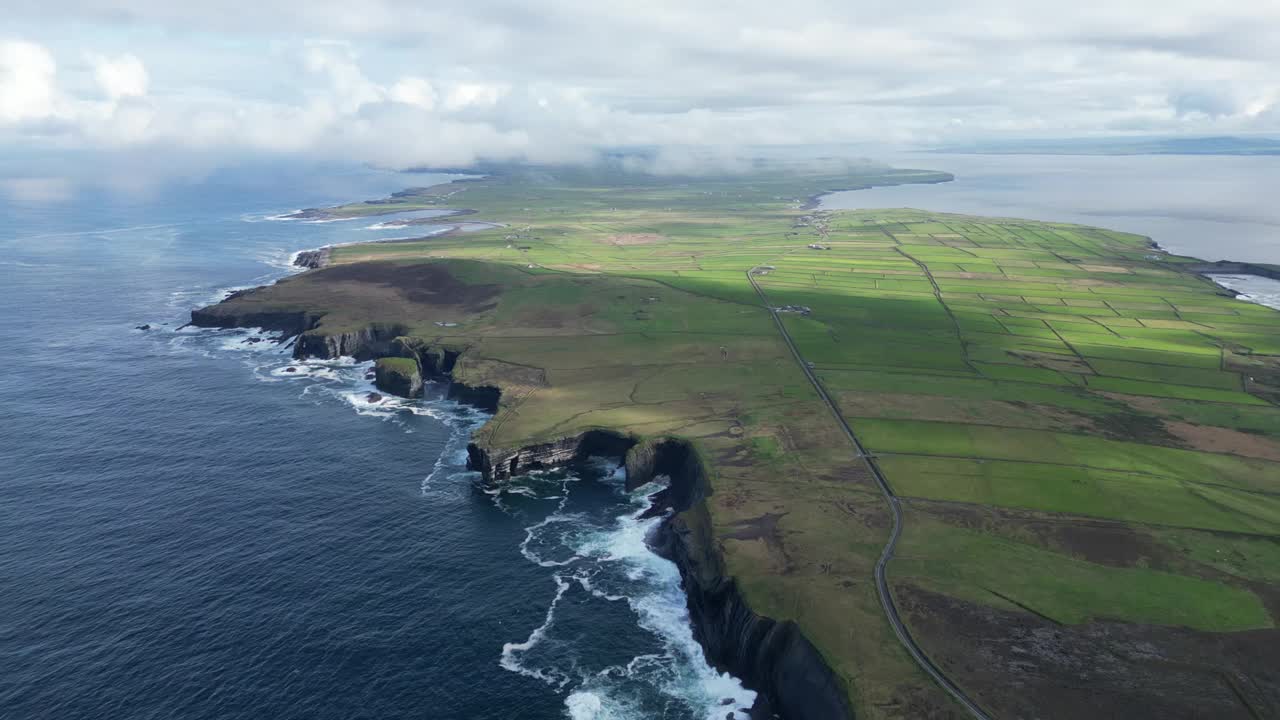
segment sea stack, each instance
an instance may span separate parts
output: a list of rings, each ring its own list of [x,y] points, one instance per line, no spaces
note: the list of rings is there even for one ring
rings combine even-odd
[[[420,397],[423,392],[423,379],[416,360],[410,358],[392,357],[384,357],[377,360],[375,366],[375,385],[379,390],[402,397],[411,398]]]

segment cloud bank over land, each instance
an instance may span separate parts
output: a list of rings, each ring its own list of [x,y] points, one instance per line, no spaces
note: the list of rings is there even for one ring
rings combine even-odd
[[[1280,133],[1280,4],[1181,0],[1063,3],[1048,0],[888,3],[829,1],[698,3],[659,0],[622,6],[585,0],[412,2],[405,0],[234,0],[216,3],[177,3],[151,0],[15,0],[0,38],[0,143],[8,146],[202,153],[294,153],[395,166],[468,164],[478,159],[572,162],[602,146],[643,146],[949,142],[1003,136],[1023,137],[1118,133]]]

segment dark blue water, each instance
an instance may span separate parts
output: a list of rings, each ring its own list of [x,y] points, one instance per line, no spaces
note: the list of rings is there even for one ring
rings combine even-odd
[[[269,282],[285,273],[291,252],[327,244],[405,235],[405,228],[367,229],[371,221],[308,223],[265,219],[294,209],[373,197],[433,178],[360,170],[253,167],[138,197],[91,190],[56,198],[0,197],[0,653],[0,718],[695,718],[724,717],[723,697],[748,705],[751,693],[707,667],[690,633],[674,567],[649,553],[642,540],[655,522],[634,519],[646,500],[621,491],[622,478],[606,463],[567,474],[526,477],[500,493],[481,492],[461,465],[465,438],[485,418],[476,411],[441,400],[370,403],[366,367],[349,361],[293,363],[285,351],[244,332],[177,330],[191,308],[216,299],[225,289]]]

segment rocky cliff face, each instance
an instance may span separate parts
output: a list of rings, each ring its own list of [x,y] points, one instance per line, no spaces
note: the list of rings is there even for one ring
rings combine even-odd
[[[694,447],[676,438],[645,442],[607,431],[590,431],[577,436],[514,450],[488,450],[473,443],[468,448],[468,467],[481,472],[487,482],[497,482],[523,470],[560,465],[591,455],[624,455],[628,487],[634,489],[662,474],[670,478],[669,488],[657,500],[674,513],[651,541],[656,551],[675,562],[680,571],[695,633],[712,665],[731,673],[760,694],[752,715],[759,718],[780,717],[786,720],[852,720],[846,692],[819,652],[791,622],[780,622],[756,614],[745,602],[732,579],[726,577],[704,500],[711,489]]]
[[[191,314],[191,324],[198,327],[237,328],[254,327],[298,337],[294,345],[294,357],[329,359],[347,355],[362,361],[399,354],[392,352],[392,342],[408,330],[403,325],[377,323],[355,330],[336,332],[320,327],[323,314],[302,311],[270,310],[258,311],[239,303],[224,302],[193,310]],[[254,289],[231,294],[227,299],[252,294]]]
[[[656,498],[655,512],[674,511],[653,541],[654,549],[675,562],[680,571],[696,636],[713,665],[740,678],[760,695],[754,714],[762,718],[776,715],[786,720],[844,720],[852,718],[844,690],[817,650],[792,623],[765,618],[752,611],[724,570],[704,500],[712,490],[694,447],[677,439],[643,440],[604,430],[590,430],[575,436],[515,449],[489,448],[478,442],[468,445],[468,468],[481,472],[486,482],[498,482],[523,471],[560,466],[592,455],[625,457],[628,487],[634,489],[660,476],[670,477],[669,487]],[[423,379],[448,380],[463,350],[432,345],[425,340],[403,337],[406,329],[396,325],[375,325],[351,332],[331,333],[317,328],[320,317],[300,312],[244,313],[217,305],[192,312],[192,324],[209,327],[256,327],[299,335],[294,350],[295,357],[405,358],[416,361],[418,386]],[[450,397],[496,411],[500,397],[499,387],[471,387],[451,381]],[[415,390],[413,379],[393,390],[388,376],[385,391],[412,396]]]
[[[227,310],[225,306],[215,305],[205,308],[193,310],[191,324],[200,327],[233,328],[255,327],[298,336],[294,346],[294,357],[299,359],[310,358],[327,359],[348,355],[362,361],[389,355],[392,341],[406,330],[399,325],[373,325],[357,330],[341,332],[331,332],[317,328],[321,317],[303,312]]]
[[[346,356],[362,361],[381,358],[403,358],[416,360],[419,376],[416,381],[406,377],[404,383],[384,370],[378,386],[386,392],[406,397],[416,397],[421,395],[423,381],[430,380],[450,382],[448,398],[477,406],[490,412],[496,412],[500,398],[500,388],[489,386],[471,386],[452,381],[452,373],[463,349],[432,345],[424,339],[405,336],[408,328],[397,324],[373,324],[357,330],[334,332],[319,327],[322,315],[303,312],[275,311],[258,312],[224,304],[216,304],[192,311],[192,326],[223,328],[254,327],[297,337],[293,350],[293,357],[329,359]]]
[[[451,374],[463,350],[459,348],[437,345],[421,338],[405,336],[395,338],[390,347],[390,353],[398,357],[415,359],[424,377],[428,379],[444,380],[451,379]]]
[[[393,339],[388,352],[395,357],[412,359],[416,362],[422,379],[449,383],[448,398],[454,400],[475,406],[490,412],[496,412],[501,394],[499,388],[487,385],[477,386],[470,386],[454,380],[452,373],[464,349],[434,345],[421,338],[403,336]]]
[[[562,466],[590,456],[623,456],[637,441],[621,434],[600,430],[592,430],[581,434],[546,443],[510,450],[490,450],[474,443],[468,445],[468,469],[481,472],[486,482],[498,482],[525,471]]]
[[[411,398],[421,397],[424,389],[423,379],[416,362],[410,358],[379,358],[375,364],[375,386],[381,391],[402,397]]]
[[[491,413],[497,412],[501,394],[499,388],[490,386],[483,386],[473,387],[453,380],[449,385],[447,397],[452,400],[474,406]]]
[[[681,572],[695,635],[713,666],[731,673],[762,695],[752,712],[755,717],[779,717],[785,720],[843,720],[853,718],[844,688],[816,649],[792,622],[780,622],[757,614],[746,603],[733,580],[724,575],[720,557],[711,534],[711,523],[702,499],[692,507],[672,517],[654,542],[656,550],[676,563]]]
[[[301,251],[293,258],[293,265],[299,267],[311,269],[315,269],[323,267],[328,264],[331,250],[328,246],[314,250]]]
[[[294,347],[294,356],[298,358],[333,358],[348,356],[363,361],[391,355],[392,343],[408,330],[404,326],[396,325],[373,324],[358,330],[342,332],[328,332],[320,329],[308,330],[299,336]]]
[[[319,317],[302,311],[274,311],[252,312],[230,311],[224,305],[213,305],[208,307],[193,310],[191,314],[191,324],[198,327],[229,328],[238,328],[255,327],[284,333],[288,335],[296,335],[312,328],[318,321]]]

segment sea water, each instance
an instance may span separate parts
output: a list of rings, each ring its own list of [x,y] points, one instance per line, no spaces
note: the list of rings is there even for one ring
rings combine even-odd
[[[322,222],[281,219],[292,210],[370,198],[452,176],[258,165],[146,192],[88,188],[55,197],[0,196],[0,537],[0,718],[705,718],[744,717],[755,695],[707,665],[692,635],[676,566],[650,552],[644,540],[660,520],[640,518],[647,495],[625,492],[622,476],[605,458],[569,471],[529,476],[487,493],[464,467],[466,440],[485,414],[447,400],[437,384],[421,402],[375,396],[367,364],[347,359],[299,362],[267,332],[181,328],[192,308],[218,300],[230,289],[265,284],[289,273],[294,252],[319,246],[433,233],[441,228],[375,220]]]
[[[958,155],[937,153],[907,153],[883,158],[898,167],[913,167],[952,172],[957,178],[952,182],[930,185],[911,185],[834,193],[821,199],[823,209],[893,208],[909,207],[936,211],[1078,223],[1150,236],[1167,251],[1207,259],[1280,264],[1280,204],[1274,203],[1274,188],[1280,184],[1280,164],[1275,157],[1165,156]]]

